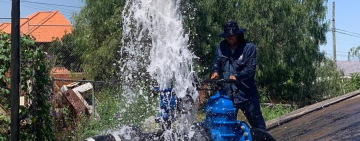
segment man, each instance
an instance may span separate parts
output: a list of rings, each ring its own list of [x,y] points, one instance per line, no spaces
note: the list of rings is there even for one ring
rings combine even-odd
[[[259,98],[257,90],[255,83],[256,55],[256,48],[254,44],[244,39],[244,34],[247,30],[243,28],[239,28],[236,22],[227,22],[223,27],[224,32],[218,36],[224,38],[217,47],[215,57],[213,62],[211,79],[216,79],[218,78],[236,80],[238,83],[230,84],[225,84],[223,88],[229,96],[233,98],[234,104],[237,110],[241,109],[248,120],[252,128],[258,128],[262,129],[266,131],[266,126],[260,109],[260,105]]]

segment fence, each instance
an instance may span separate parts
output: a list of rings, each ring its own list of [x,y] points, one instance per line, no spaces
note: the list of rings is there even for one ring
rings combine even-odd
[[[53,62],[53,66],[56,67],[63,67],[72,72],[82,72],[83,70],[81,66],[82,62],[80,58],[82,54],[82,52],[80,51],[78,46],[74,46],[72,42],[73,39],[71,34],[68,34],[64,33],[64,36],[55,38],[50,42],[44,42],[40,44],[43,48],[48,54],[49,59]]]

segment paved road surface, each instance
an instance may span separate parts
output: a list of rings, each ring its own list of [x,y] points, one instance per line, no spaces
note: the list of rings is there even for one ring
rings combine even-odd
[[[283,124],[274,128],[269,131],[278,141],[334,141],[360,141],[360,95],[352,98],[324,108],[322,109],[300,117],[299,118]]]

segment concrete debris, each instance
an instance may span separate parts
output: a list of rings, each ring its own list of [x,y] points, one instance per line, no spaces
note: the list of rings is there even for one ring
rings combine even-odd
[[[20,96],[20,102],[19,100],[20,106],[25,106],[27,104],[25,96]]]
[[[90,83],[86,83],[79,86],[80,83],[76,82],[65,85],[63,85],[60,90],[62,93],[61,95],[64,97],[74,111],[76,115],[88,113],[89,114],[93,114],[93,109],[92,94],[93,85]],[[89,103],[90,101],[90,105]]]
[[[79,82],[73,82],[64,86],[67,86],[65,87],[72,88],[77,86],[81,83]]]
[[[68,89],[69,88],[65,86],[67,85],[63,85],[60,89],[61,92],[66,92]]]
[[[0,115],[5,115],[6,118],[10,119],[10,116],[7,110],[0,104]]]
[[[83,102],[73,90],[70,89],[68,90],[67,91],[63,93],[63,97],[64,95],[66,99],[70,104],[74,113],[74,114],[78,115],[85,114],[86,110],[86,108],[84,104],[84,100]]]
[[[93,89],[93,85],[90,83],[86,83],[77,87],[73,88],[74,91],[79,91],[77,92],[83,93],[92,89]]]
[[[83,101],[83,103],[86,108],[88,113],[92,114],[91,108],[92,109],[91,107],[81,94],[77,91],[75,91],[72,89],[76,95],[81,101],[82,103]]]

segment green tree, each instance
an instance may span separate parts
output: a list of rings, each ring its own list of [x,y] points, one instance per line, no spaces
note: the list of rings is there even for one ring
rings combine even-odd
[[[71,71],[76,72],[81,72],[82,70],[81,66],[82,62],[80,58],[82,54],[82,48],[79,47],[74,44],[74,35],[72,34],[65,34],[61,40],[57,38],[57,39],[52,42],[49,47],[48,52],[51,56],[51,57],[55,57],[55,66],[59,66],[64,67]]]
[[[349,75],[351,76],[350,80],[350,84],[354,90],[356,90],[360,89],[360,73],[353,73]]]
[[[217,35],[222,31],[222,26],[226,21],[233,20],[237,20],[237,16],[240,10],[235,7],[239,6],[235,4],[239,2],[239,0],[183,0],[181,9],[182,8],[184,20],[185,30],[186,28],[189,35],[190,41],[190,48],[194,51],[195,55],[199,57],[196,61],[195,65],[198,71],[200,76],[204,77],[209,75],[211,68],[209,68],[213,58],[216,47],[218,43],[221,39]]]
[[[81,56],[82,62],[82,67],[89,77],[98,80],[104,80],[115,79],[116,72],[116,67],[115,65],[120,58],[118,53],[120,46],[120,42],[122,31],[122,22],[121,15],[125,2],[126,1],[120,0],[110,0],[106,1],[90,0],[84,0],[85,6],[81,8],[80,13],[74,16],[75,23],[73,31],[74,37],[74,44],[83,51],[83,55]]]
[[[352,57],[358,57],[360,61],[360,46],[357,47],[353,47],[349,50],[348,55],[348,59],[350,59]]]
[[[191,48],[199,58],[196,64],[197,69],[201,77],[207,77],[210,73],[210,67],[216,46],[221,39],[217,36],[222,30],[222,25],[226,22],[232,20],[237,21],[241,27],[247,28],[246,38],[253,42],[257,45],[258,57],[257,83],[262,91],[262,96],[275,101],[285,100],[286,101],[298,101],[313,102],[317,96],[313,92],[317,77],[317,68],[325,59],[324,54],[319,52],[319,45],[326,43],[325,34],[327,31],[328,25],[325,20],[326,8],[325,0],[301,1],[277,0],[270,1],[264,0],[255,1],[249,0],[182,0],[182,9],[185,28],[189,34]],[[125,1],[105,1],[85,0],[86,4],[78,15],[75,16],[75,27],[73,31],[75,44],[84,51],[82,58],[84,70],[92,77],[96,79],[113,79],[117,71],[115,65],[120,58],[117,51],[120,51],[120,42],[122,30],[122,20],[120,16],[124,6]]]
[[[326,42],[325,35],[327,31],[328,25],[325,20],[326,8],[325,4],[326,0],[302,1],[276,0],[271,1],[265,0],[251,1],[253,0],[185,0],[182,7],[186,14],[184,22],[190,34],[191,46],[195,53],[200,59],[197,66],[201,71],[203,76],[207,76],[211,68],[207,68],[211,63],[215,48],[221,39],[216,36],[221,33],[223,23],[232,20],[237,21],[241,27],[247,28],[246,38],[254,42],[257,46],[258,56],[257,83],[263,92],[263,96],[276,101],[283,100],[290,101],[301,100],[311,102],[313,85],[316,80],[316,69],[319,63],[325,58],[323,54],[319,52],[319,45]]]

